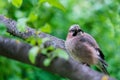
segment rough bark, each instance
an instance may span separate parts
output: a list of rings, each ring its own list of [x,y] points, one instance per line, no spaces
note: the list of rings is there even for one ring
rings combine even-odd
[[[40,54],[36,57],[36,61],[35,64],[32,64],[29,59],[28,57],[29,53],[28,52],[32,46],[26,43],[19,41],[21,42],[14,40],[2,37],[0,37],[0,55],[16,60],[20,61],[21,62],[29,64],[43,69],[51,72],[56,73],[64,77],[66,77],[70,79],[71,80],[114,80],[114,79],[103,74],[93,70],[88,67],[78,63],[70,58],[68,59],[70,60],[65,60],[61,58],[58,58],[54,59],[50,65],[51,66],[45,67],[43,64],[43,60],[44,60],[46,56],[41,54]],[[20,39],[25,39],[33,35],[37,37],[44,38],[46,37],[50,39],[49,41],[45,43],[45,46],[47,46],[51,45],[57,48],[60,48],[65,50],[64,44],[64,40],[59,39],[50,35],[40,32],[39,35],[38,33],[37,35],[35,30],[30,28],[31,27],[27,27],[26,32],[19,32],[16,27],[16,22],[7,18],[3,17],[5,16],[0,16],[0,22],[5,24],[8,32],[13,35],[22,38]]]

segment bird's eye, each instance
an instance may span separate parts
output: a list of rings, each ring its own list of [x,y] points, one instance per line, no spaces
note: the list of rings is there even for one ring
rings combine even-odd
[[[81,32],[81,29],[78,29],[78,32]]]
[[[78,32],[84,32],[80,29],[78,29]]]
[[[75,30],[70,30],[70,32],[75,32]]]

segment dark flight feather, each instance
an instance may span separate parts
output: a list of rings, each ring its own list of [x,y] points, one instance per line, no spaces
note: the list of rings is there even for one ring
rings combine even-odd
[[[95,49],[101,54],[99,55],[104,61],[104,55],[102,51],[98,48]]]

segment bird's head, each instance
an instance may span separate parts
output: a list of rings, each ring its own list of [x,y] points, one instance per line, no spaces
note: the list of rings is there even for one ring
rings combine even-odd
[[[71,38],[76,36],[79,35],[83,34],[83,30],[81,29],[79,25],[75,24],[71,26],[70,26],[67,38]]]
[[[79,33],[79,35],[83,33],[83,32],[79,25],[73,24],[75,25],[72,25],[69,29],[69,33],[73,36],[77,36]]]

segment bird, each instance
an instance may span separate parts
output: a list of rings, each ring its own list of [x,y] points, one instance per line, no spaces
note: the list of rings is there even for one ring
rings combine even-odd
[[[83,31],[78,24],[74,24],[70,26],[66,39],[65,43],[65,47],[68,52],[72,58],[78,62],[88,65],[88,66],[95,65],[101,70],[104,74],[109,75],[109,74],[106,67],[109,65],[106,63],[104,55],[96,41],[91,35]]]

